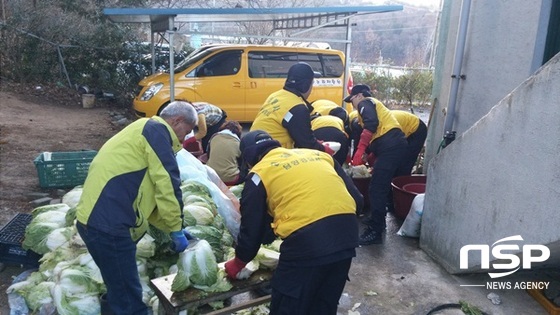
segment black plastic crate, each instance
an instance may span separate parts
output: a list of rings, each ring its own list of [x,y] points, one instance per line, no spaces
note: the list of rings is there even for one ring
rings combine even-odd
[[[36,267],[40,266],[38,261],[42,256],[30,250],[23,249],[21,245],[24,239],[26,226],[32,221],[32,214],[19,213],[7,224],[0,230],[0,262],[7,264],[12,264],[23,265],[29,267]]]

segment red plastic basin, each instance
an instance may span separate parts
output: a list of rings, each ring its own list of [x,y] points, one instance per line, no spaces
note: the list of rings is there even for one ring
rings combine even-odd
[[[425,188],[426,184],[424,183],[413,183],[409,184],[406,184],[401,188],[407,192],[419,194],[421,193],[425,193]]]
[[[394,209],[394,214],[399,218],[404,220],[408,214],[412,203],[416,195],[425,192],[426,180],[426,175],[418,175],[402,176],[393,178],[392,182],[392,186]]]
[[[368,190],[371,179],[371,177],[366,177],[368,178],[352,178],[354,184],[363,196],[364,200],[364,207],[369,207],[369,197]]]

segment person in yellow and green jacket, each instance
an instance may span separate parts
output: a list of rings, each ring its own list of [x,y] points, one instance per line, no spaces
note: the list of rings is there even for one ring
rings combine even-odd
[[[350,94],[343,100],[351,103],[358,113],[358,120],[363,129],[352,160],[352,165],[360,165],[365,164],[366,150],[372,153],[376,158],[372,166],[373,172],[368,189],[370,209],[363,222],[366,226],[360,237],[360,245],[380,244],[383,240],[382,234],[386,227],[386,202],[390,192],[392,179],[401,165],[408,145],[401,127],[390,111],[378,100],[372,97],[370,88],[366,85],[360,84],[353,87]]]
[[[276,236],[282,239],[278,264],[271,281],[272,295],[270,307],[270,314],[301,314],[336,315],[337,305],[345,285],[358,242],[358,222],[356,214],[363,205],[363,198],[341,166],[328,154],[313,149],[285,149],[265,131],[257,130],[247,133],[241,140],[240,147],[244,160],[250,168],[242,193],[240,210],[241,214],[240,232],[237,241],[234,258],[225,263],[225,270],[229,278],[235,279],[248,262],[256,256],[261,244],[272,242]]]
[[[161,111],[160,115],[135,121],[108,140],[99,151],[91,163],[87,177],[83,186],[83,193],[77,207],[77,229],[99,269],[107,289],[106,299],[102,299],[102,312],[109,308],[113,314],[147,314],[147,307],[142,300],[142,289],[136,265],[136,243],[146,232],[150,223],[164,232],[169,233],[172,241],[171,248],[178,253],[184,251],[189,243],[183,229],[183,207],[180,174],[175,155],[182,147],[182,139],[197,125],[197,114],[193,106],[185,102],[172,102]]]
[[[277,91],[271,94],[263,104],[251,126],[250,130],[263,130],[270,134],[272,138],[280,142],[281,146],[287,148],[307,148],[314,149],[326,152],[332,155],[334,151],[317,140],[311,129],[310,118],[312,107],[307,100],[312,91],[314,79],[314,72],[309,64],[301,62],[293,65],[289,69],[283,89]]]

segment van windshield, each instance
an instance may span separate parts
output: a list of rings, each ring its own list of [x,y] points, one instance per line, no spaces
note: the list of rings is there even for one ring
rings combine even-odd
[[[209,47],[202,47],[198,50],[194,51],[190,54],[174,68],[174,72],[177,73],[181,72],[188,68],[192,65],[196,63],[200,60],[205,58],[207,56],[213,52],[213,50],[207,48],[211,48],[211,46],[207,46]]]

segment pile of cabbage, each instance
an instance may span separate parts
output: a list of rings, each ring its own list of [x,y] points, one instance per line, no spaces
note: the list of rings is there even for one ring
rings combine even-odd
[[[214,171],[182,149],[177,157],[182,181],[184,224],[189,232],[197,238],[183,253],[177,254],[170,250],[171,239],[168,234],[152,226],[137,245],[137,265],[143,289],[143,301],[157,313],[159,302],[149,284],[150,279],[175,274],[171,289],[176,292],[185,290],[191,287],[208,292],[222,292],[230,290],[231,286],[223,269],[223,263],[234,256],[234,240],[238,235],[240,218],[235,195],[218,178]],[[100,272],[75,228],[75,208],[81,195],[82,187],[77,186],[62,197],[62,203],[35,208],[32,212],[33,217],[26,229],[22,247],[43,255],[38,270],[27,273],[24,279],[13,283],[7,290],[12,310],[16,309],[21,314],[100,314],[99,296],[106,292]],[[274,269],[278,261],[280,240],[270,245],[262,247],[254,261],[249,264],[244,272],[247,277],[259,268]],[[213,303],[214,308],[224,307],[222,303]],[[189,310],[189,314],[196,314],[197,310]],[[239,186],[232,190],[241,191]]]

